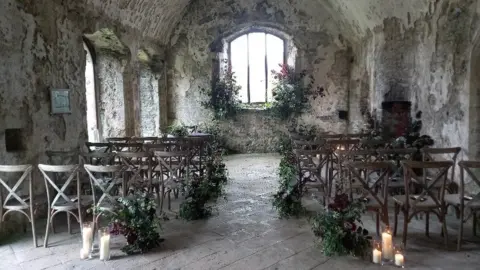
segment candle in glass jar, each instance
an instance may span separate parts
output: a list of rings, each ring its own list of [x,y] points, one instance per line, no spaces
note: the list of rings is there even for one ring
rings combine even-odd
[[[392,260],[393,258],[393,247],[392,236],[388,231],[382,233],[382,250],[384,258],[388,260]]]
[[[403,267],[404,265],[404,258],[403,254],[395,254],[395,264],[396,266],[400,266]]]
[[[382,253],[380,250],[376,249],[374,249],[373,252],[373,257],[372,259],[373,263],[377,264],[381,263]]]
[[[88,226],[84,226],[82,231],[83,245],[83,251],[89,253],[90,249],[91,250],[93,238],[93,228]]]
[[[109,234],[105,234],[100,237],[100,241],[99,254],[100,260],[108,260],[110,256],[110,236]]]

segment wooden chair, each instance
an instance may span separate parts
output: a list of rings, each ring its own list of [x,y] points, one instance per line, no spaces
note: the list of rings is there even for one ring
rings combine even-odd
[[[80,231],[82,224],[82,210],[90,205],[93,201],[91,196],[81,195],[81,184],[79,178],[79,165],[53,165],[39,164],[38,167],[44,178],[48,204],[47,224],[44,242],[44,247],[48,247],[48,240],[50,227],[54,233],[53,220],[56,215],[61,212],[65,212],[67,215],[67,220],[68,232],[71,233],[71,226],[70,215],[73,215],[76,219],[80,226]],[[54,180],[63,179],[60,177],[55,177],[64,174],[66,179],[66,180],[61,183]],[[73,183],[77,187],[71,190],[69,189]]]
[[[449,148],[425,148],[421,149],[422,157],[422,161],[439,161],[450,160],[453,162],[453,166],[447,179],[447,190],[449,193],[453,193],[457,190],[451,185],[455,185],[455,169],[457,161],[458,154],[460,153],[461,149],[460,147],[453,147]]]
[[[341,192],[352,192],[356,190],[361,191],[362,187],[361,183],[349,177],[349,170],[345,166],[346,163],[354,161],[371,162],[376,161],[377,156],[377,152],[374,150],[335,150],[332,161],[332,170],[330,178],[332,179],[332,183],[335,183],[332,188],[334,187],[336,193]]]
[[[150,169],[151,157],[150,153],[146,152],[118,152],[117,155],[120,159],[124,166],[124,173],[123,177],[125,180],[126,186],[124,191],[127,195],[131,189],[133,191],[137,190],[141,190],[148,193],[154,190],[154,184],[152,181],[152,177]],[[158,196],[158,183],[155,183],[156,187],[157,194]]]
[[[308,150],[319,150],[325,147],[326,143],[326,140],[324,139],[315,139],[317,140],[310,141],[298,140],[294,140],[292,141],[294,150],[295,149]]]
[[[331,195],[331,186],[329,176],[329,171],[330,159],[332,154],[331,150],[325,149],[327,150],[294,150],[294,153],[297,159],[298,168],[299,172],[299,177],[300,185],[307,188],[309,187],[316,188],[323,193],[323,204],[327,206],[327,200]]]
[[[377,149],[378,157],[379,160],[392,162],[393,169],[389,184],[389,192],[396,195],[403,194],[405,189],[403,171],[403,167],[400,161],[407,161],[412,160],[415,153],[418,153],[418,150],[415,148],[402,148],[398,149]]]
[[[14,212],[18,212],[24,215],[30,223],[31,225],[34,247],[37,247],[37,237],[35,229],[35,208],[32,178],[32,174],[33,165],[0,165],[0,172],[8,174],[8,175],[21,173],[21,176],[17,180],[13,187],[10,187],[7,180],[5,180],[0,177],[0,184],[5,188],[8,193],[4,199],[2,199],[2,193],[0,188],[0,201],[1,205],[0,210],[0,224],[4,222],[7,214]],[[28,190],[28,195],[20,195],[21,190],[20,189],[22,185],[27,180]]]
[[[101,152],[106,153],[111,152],[111,143],[102,143],[90,142],[86,142],[85,145],[89,153],[96,152]]]
[[[350,172],[350,182],[355,179],[362,185],[362,192],[357,196],[355,198],[352,192],[350,196],[355,199],[359,199],[365,202],[368,211],[372,211],[376,213],[376,229],[377,235],[380,235],[380,221],[389,226],[388,205],[388,192],[389,178],[391,175],[392,169],[392,164],[384,161],[373,162],[363,161],[355,161],[351,162],[347,162],[346,167]]]
[[[171,210],[171,191],[175,192],[182,188],[182,185],[186,184],[189,179],[189,164],[188,164],[190,152],[188,151],[174,151],[170,152],[162,151],[153,151],[154,158],[151,170],[159,180],[161,192],[160,211],[163,211],[164,196],[168,194],[168,210]]]
[[[447,205],[451,205],[455,207],[458,211],[459,218],[460,224],[458,235],[457,246],[457,251],[461,250],[461,245],[463,237],[463,231],[464,225],[471,217],[473,222],[473,235],[476,236],[477,218],[477,214],[480,210],[480,193],[466,192],[465,187],[465,171],[469,177],[470,176],[474,185],[478,188],[480,188],[480,181],[476,175],[475,176],[474,170],[480,169],[480,161],[460,161],[458,164],[460,168],[460,186],[458,194],[445,194],[445,200]],[[465,210],[468,210],[468,214],[465,218]]]
[[[127,143],[129,142],[131,138],[129,137],[109,137],[111,138],[106,138],[106,141],[110,143]]]
[[[112,211],[118,203],[117,199],[126,195],[121,191],[126,190],[124,180],[121,176],[123,171],[123,166],[119,165],[107,166],[101,166],[85,164],[84,165],[85,170],[89,176],[91,182],[93,198],[93,204],[95,208],[107,211]],[[102,215],[94,211],[93,218],[93,222],[98,223],[98,219]]]
[[[442,224],[442,233],[444,236],[445,246],[448,247],[448,233],[445,219],[447,212],[446,204],[444,199],[447,181],[448,170],[453,166],[453,161],[443,161],[439,162],[431,161],[422,162],[418,161],[403,161],[405,187],[409,187],[413,181],[420,189],[417,194],[411,194],[409,188],[405,188],[405,195],[398,195],[393,197],[395,204],[394,236],[397,232],[398,215],[401,210],[404,216],[403,237],[402,237],[404,246],[406,246],[408,224],[417,213],[424,212],[426,216],[426,235],[429,236],[429,214],[432,213],[436,214]],[[434,177],[427,177],[428,171],[435,171]],[[423,172],[421,176],[417,174],[419,170]],[[440,187],[440,192],[437,191],[437,187]]]

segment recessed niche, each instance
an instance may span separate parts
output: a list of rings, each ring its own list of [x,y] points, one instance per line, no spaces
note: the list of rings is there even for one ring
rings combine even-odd
[[[340,110],[339,109],[338,114],[339,119],[344,120],[348,120],[348,111],[344,110]]]
[[[24,130],[22,129],[6,129],[5,132],[5,143],[6,151],[9,152],[17,152],[26,150],[26,147],[24,141]]]

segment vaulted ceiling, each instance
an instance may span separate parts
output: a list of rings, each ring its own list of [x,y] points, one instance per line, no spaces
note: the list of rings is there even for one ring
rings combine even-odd
[[[239,0],[84,0],[88,9],[101,14],[130,28],[138,30],[143,36],[155,39],[163,44],[167,44],[174,28],[183,17],[188,10],[188,5],[194,1],[241,1]],[[449,0],[339,0],[302,0],[305,1],[315,1],[321,3],[314,6],[327,10],[338,25],[341,31],[352,38],[361,37],[370,29],[382,23],[385,17],[397,17],[403,20],[406,25],[412,23],[423,14],[434,11],[439,2],[444,2]],[[285,1],[290,2],[299,0],[266,0],[274,5],[276,1]]]

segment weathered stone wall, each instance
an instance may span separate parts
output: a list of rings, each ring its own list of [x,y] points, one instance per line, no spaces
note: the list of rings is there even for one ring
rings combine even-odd
[[[370,97],[370,109],[378,111],[376,116],[380,116],[381,106],[382,101],[412,101],[412,113],[422,111],[423,128],[422,133],[427,134],[433,137],[437,147],[459,146],[463,147],[464,153],[468,155],[469,105],[470,94],[469,83],[469,65],[471,49],[472,32],[465,29],[475,29],[473,24],[476,18],[475,7],[475,1],[438,1],[420,18],[405,26],[402,18],[388,18],[384,20],[382,25],[377,26],[364,40],[364,46],[360,53],[360,57],[364,59],[365,63],[359,63],[364,69],[355,69],[353,77],[366,75],[371,86]]]
[[[201,102],[205,97],[201,96],[199,89],[210,86],[215,54],[209,49],[223,37],[252,26],[263,26],[277,29],[292,37],[298,50],[298,55],[296,61],[298,70],[305,69],[312,73],[316,80],[316,86],[325,87],[326,97],[310,101],[312,109],[300,117],[299,123],[315,125],[321,130],[335,132],[343,132],[346,128],[346,122],[338,120],[338,110],[348,110],[348,99],[350,50],[347,43],[335,28],[329,14],[322,11],[321,4],[311,1],[303,3],[289,3],[285,1],[263,1],[249,0],[247,1],[203,1],[193,2],[172,37],[169,64],[169,122],[179,121],[189,125],[209,121],[211,114],[201,107]],[[284,124],[270,118],[262,111],[249,111],[241,112],[233,126],[225,125],[229,135],[227,139],[229,145],[234,146],[234,150],[245,152],[262,151],[271,151],[278,137],[283,135],[277,130],[284,130]],[[249,138],[244,138],[248,134]]]
[[[100,122],[101,133],[103,138],[114,137],[122,137],[126,135],[125,118],[125,107],[124,84],[123,70],[125,65],[124,61],[117,56],[101,52],[97,54],[96,73],[98,84],[99,97],[98,106],[98,110]]]
[[[85,98],[85,52],[83,46],[81,28],[68,18],[64,9],[51,2],[37,1],[38,5],[34,4],[20,4],[20,1],[10,0],[0,1],[0,156],[0,164],[34,164],[46,162],[45,150],[64,150],[80,147],[87,138]],[[51,115],[50,88],[66,88],[71,90],[70,103],[72,112],[68,114]],[[5,129],[18,128],[23,130],[22,140],[27,149],[19,152],[7,152],[5,144]],[[44,182],[38,172],[34,169],[34,193],[44,193]],[[15,228],[15,223],[7,222],[8,227]]]
[[[160,136],[160,113],[159,90],[159,84],[155,74],[148,68],[144,67],[140,70],[139,93],[140,115],[140,136]]]

